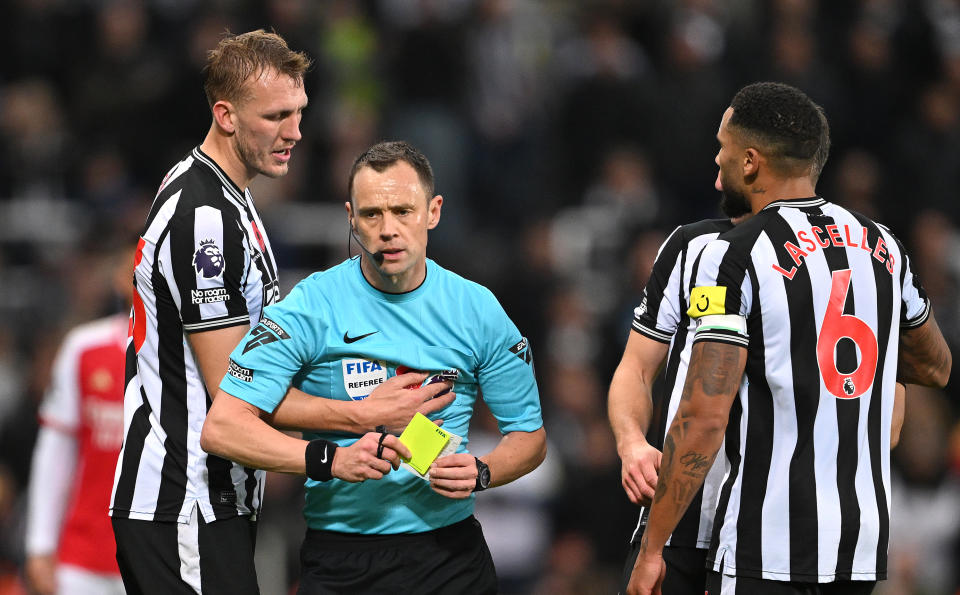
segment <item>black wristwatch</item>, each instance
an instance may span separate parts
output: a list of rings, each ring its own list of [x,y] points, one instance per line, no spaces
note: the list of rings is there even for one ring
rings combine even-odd
[[[488,465],[475,456],[476,465],[478,473],[474,490],[474,492],[479,492],[488,488],[491,481],[491,474]]]

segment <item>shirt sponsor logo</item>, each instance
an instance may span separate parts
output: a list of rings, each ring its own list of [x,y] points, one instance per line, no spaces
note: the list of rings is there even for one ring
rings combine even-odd
[[[198,289],[191,289],[191,302],[195,305],[214,303],[229,301],[230,297],[225,288],[219,287],[220,288]]]
[[[229,363],[228,374],[243,382],[252,383],[254,372],[252,369],[246,368],[239,365],[231,359]]]
[[[193,258],[193,262],[197,275],[203,278],[208,279],[220,277],[224,268],[224,258],[220,248],[213,239],[206,239],[201,241],[199,247],[194,254]]]
[[[352,400],[361,400],[369,396],[373,389],[385,381],[387,377],[387,368],[382,361],[359,359],[345,359],[341,361],[342,365],[344,388]]]
[[[694,287],[690,296],[690,306],[687,313],[691,318],[695,319],[710,315],[722,315],[726,314],[725,308],[726,294],[726,287],[722,286],[704,287]]]
[[[250,331],[250,340],[245,344],[242,355],[257,347],[277,341],[289,339],[290,335],[281,327],[275,322],[268,318],[264,317],[259,324]]]

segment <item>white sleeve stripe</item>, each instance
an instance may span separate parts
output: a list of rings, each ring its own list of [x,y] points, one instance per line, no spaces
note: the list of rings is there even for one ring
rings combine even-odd
[[[923,325],[929,317],[931,312],[931,305],[929,299],[924,300],[924,306],[922,311],[919,316],[912,320],[905,321],[901,324],[901,328],[915,328]]]
[[[249,316],[244,315],[203,322],[187,325],[186,323],[183,328],[186,330],[195,330],[230,326],[238,324],[242,322],[249,322]]]
[[[705,332],[697,332],[694,339],[694,342],[706,341],[728,343],[738,345],[745,347],[749,346],[749,339],[745,337],[736,334],[720,333],[707,331]]]
[[[662,342],[668,343],[672,340],[673,334],[664,332],[658,329],[654,329],[644,325],[635,319],[632,325],[634,330],[652,339]]]

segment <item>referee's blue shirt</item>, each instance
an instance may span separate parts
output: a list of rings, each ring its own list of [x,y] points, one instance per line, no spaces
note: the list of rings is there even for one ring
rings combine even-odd
[[[469,422],[480,390],[502,433],[536,430],[543,426],[539,397],[529,345],[489,290],[446,270],[428,258],[426,280],[415,290],[401,294],[386,294],[372,287],[362,275],[358,256],[323,272],[315,273],[300,282],[284,300],[265,309],[263,321],[249,332],[232,353],[230,368],[221,385],[224,391],[272,413],[291,385],[309,394],[343,400],[361,400],[401,365],[424,371],[459,370],[454,403],[429,417],[443,420],[443,428],[464,438],[457,452],[467,452]],[[468,517],[473,511],[473,496],[463,500],[448,499],[430,490],[428,482],[400,468],[381,480],[350,483],[336,479],[322,483],[307,479],[304,514],[308,528],[362,534],[418,533],[444,527]],[[304,432],[305,439],[324,438],[346,446],[356,441],[356,436],[324,432]]]

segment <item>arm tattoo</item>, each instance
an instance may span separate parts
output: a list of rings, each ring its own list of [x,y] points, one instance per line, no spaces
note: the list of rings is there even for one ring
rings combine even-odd
[[[705,479],[720,446],[729,408],[739,386],[746,359],[746,350],[742,347],[710,342],[695,344],[680,403],[669,431],[664,439],[660,470],[649,523],[644,539],[653,532],[657,535],[652,541],[667,537],[679,521]],[[646,542],[641,541],[642,549]]]
[[[711,464],[711,458],[704,454],[695,452],[688,452],[679,459],[685,469],[683,474],[695,477],[703,477]]]
[[[897,377],[901,382],[933,386],[946,382],[952,366],[952,355],[932,314],[921,327],[901,332],[900,339]]]
[[[699,378],[705,395],[712,396],[730,394],[735,392],[740,383],[741,375],[740,359],[745,350],[741,347],[705,341],[701,357],[696,360],[697,365],[690,373],[695,374],[694,379]]]
[[[665,439],[661,462],[660,475],[654,497],[653,502],[655,503],[659,501],[666,495],[672,474],[673,461],[675,453],[675,443],[672,429]]]

